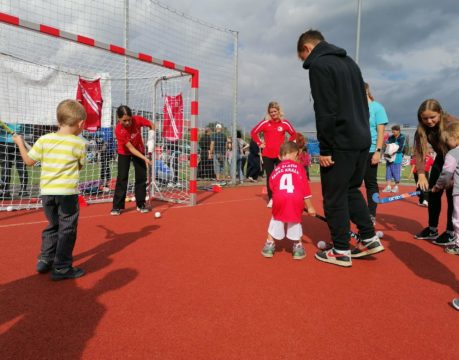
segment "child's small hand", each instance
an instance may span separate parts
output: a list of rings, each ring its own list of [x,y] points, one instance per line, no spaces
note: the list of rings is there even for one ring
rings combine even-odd
[[[307,212],[309,216],[311,216],[315,217],[316,215],[316,211],[314,207],[313,206],[309,206],[307,209]]]
[[[20,145],[18,144],[22,143],[22,139],[21,135],[15,134],[14,135],[13,133],[12,138],[15,144]]]

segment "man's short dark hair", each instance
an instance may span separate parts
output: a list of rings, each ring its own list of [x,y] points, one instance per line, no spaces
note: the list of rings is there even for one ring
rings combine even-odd
[[[297,49],[298,52],[302,52],[304,44],[309,42],[310,43],[316,44],[322,41],[325,41],[325,39],[321,32],[317,30],[309,29],[309,30],[300,35],[298,42]]]

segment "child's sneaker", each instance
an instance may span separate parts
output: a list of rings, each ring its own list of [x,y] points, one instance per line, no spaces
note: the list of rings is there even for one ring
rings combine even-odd
[[[139,206],[141,207],[137,207],[137,211],[141,213],[148,213],[149,211],[149,209],[144,206]]]
[[[68,279],[73,279],[78,278],[84,275],[86,273],[83,269],[75,267],[69,267],[65,268],[59,269],[54,269],[51,275],[51,279],[55,281],[63,280]]]
[[[110,215],[115,216],[119,216],[121,214],[121,210],[119,209],[112,209],[110,213]]]
[[[293,246],[293,252],[292,250],[294,260],[300,260],[305,258],[306,256],[306,254],[303,246],[301,245],[303,244],[298,243]]]
[[[332,249],[328,250],[319,251],[315,254],[315,258],[321,261],[340,266],[345,267],[351,267],[352,265],[352,260],[350,255],[350,251],[348,254],[341,254],[337,252],[333,247]]]
[[[273,242],[266,241],[261,253],[264,257],[269,257],[267,258],[273,257],[275,250],[275,243]]]
[[[449,231],[445,231],[444,233],[439,236],[434,240],[431,242],[437,245],[444,246],[455,244],[456,238],[456,236],[454,232],[452,233],[447,232]]]
[[[391,191],[391,192],[396,193],[400,192],[399,191],[399,189],[397,185],[393,187]]]
[[[456,244],[452,244],[454,245],[447,246],[444,251],[449,254],[455,255],[459,255],[459,246]]]
[[[382,191],[382,192],[387,193],[391,192],[391,188],[389,185],[385,187]]]
[[[36,271],[39,273],[46,273],[52,270],[52,263],[53,262],[40,259],[41,260],[38,260],[36,267]]]
[[[452,300],[452,306],[457,310],[459,310],[459,298],[456,298]]]
[[[370,255],[378,253],[384,251],[384,248],[378,236],[376,234],[375,236],[369,239],[359,241],[355,247],[351,250],[351,257],[354,258],[359,258]]]
[[[426,227],[419,233],[414,236],[415,239],[432,240],[434,240],[438,238],[438,232],[437,230],[433,230],[429,227]]]

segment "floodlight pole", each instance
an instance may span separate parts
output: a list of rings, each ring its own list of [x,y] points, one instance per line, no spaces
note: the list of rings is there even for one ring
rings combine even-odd
[[[129,48],[129,0],[125,0],[124,2],[125,8],[124,35],[124,48],[127,49]],[[128,57],[124,56],[125,68],[125,105],[129,105],[129,66]]]
[[[357,21],[356,40],[356,49],[355,60],[358,65],[359,62],[360,40],[361,22],[361,16],[362,0],[357,0]]]

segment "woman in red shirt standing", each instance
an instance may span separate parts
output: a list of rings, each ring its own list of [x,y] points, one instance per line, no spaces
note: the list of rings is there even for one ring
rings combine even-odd
[[[290,135],[290,141],[295,140],[296,132],[288,120],[283,117],[284,115],[278,103],[276,102],[270,102],[268,105],[267,114],[264,119],[257,124],[251,131],[251,137],[261,149],[263,161],[263,167],[266,173],[267,183],[267,189],[269,200],[268,207],[272,207],[272,192],[269,186],[269,178],[276,165],[280,162],[279,157],[280,146],[285,142],[285,132]],[[263,133],[263,141],[259,138],[259,133]]]
[[[128,182],[130,163],[133,162],[135,171],[135,195],[137,207],[137,211],[147,214],[148,210],[145,205],[147,174],[147,166],[151,165],[150,160],[144,155],[145,147],[142,139],[141,130],[142,127],[148,127],[154,131],[154,124],[147,119],[140,116],[132,115],[131,109],[125,105],[120,105],[117,110],[117,115],[118,123],[115,129],[115,135],[117,140],[118,162],[118,173],[113,201],[113,205],[111,215],[120,215],[122,209],[124,209]]]

